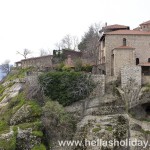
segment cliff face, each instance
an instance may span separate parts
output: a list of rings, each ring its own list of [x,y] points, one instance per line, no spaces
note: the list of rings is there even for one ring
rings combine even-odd
[[[28,100],[25,95],[25,86],[26,80],[24,75],[27,70],[15,70],[9,74],[1,84],[0,87],[0,140],[0,149],[9,150],[18,149],[32,149],[36,147],[37,145],[42,148],[46,147],[43,145],[41,141],[43,134],[41,128],[41,122],[39,118],[40,118],[41,114],[41,108],[36,101]]]
[[[129,99],[133,99],[134,102],[136,97],[137,98],[139,93],[139,103],[130,109],[128,107],[128,112],[124,101],[122,97],[117,89],[118,85],[110,82],[106,86],[106,92],[107,93],[103,94],[98,91],[94,93],[95,89],[90,97],[85,100],[80,101],[75,103],[70,106],[66,107],[66,110],[71,113],[78,117],[80,121],[77,124],[77,130],[75,134],[74,139],[82,141],[82,144],[74,149],[77,150],[83,149],[88,150],[100,150],[98,149],[107,150],[117,150],[115,149],[121,150],[128,149],[133,150],[137,149],[140,150],[144,149],[149,150],[148,144],[138,144],[138,142],[150,142],[150,132],[149,111],[150,93],[149,86],[143,88],[136,94],[135,89],[129,88],[125,96]],[[135,144],[128,146],[110,146],[105,142],[109,142],[113,140],[120,141],[125,141],[130,142],[134,142]],[[101,146],[100,142],[101,140]]]
[[[135,139],[150,142],[150,138],[149,134],[150,128],[148,108],[150,102],[149,97],[150,93],[148,87],[145,91],[140,100],[144,103],[138,105],[130,110],[130,113],[127,114],[125,105],[120,95],[116,89],[118,85],[114,83],[104,84],[104,76],[92,76],[96,84],[96,87],[88,98],[74,103],[66,107],[61,106],[58,102],[54,102],[44,96],[37,79],[38,73],[27,76],[25,75],[28,69],[22,70],[13,70],[0,85],[0,149],[5,150],[44,150],[48,149],[57,150],[106,150],[121,150],[128,149],[128,147],[122,146],[114,147],[116,146],[109,146],[91,145],[90,142],[98,142],[97,140],[109,141],[114,139],[119,141],[127,139]],[[81,141],[82,145],[75,145],[69,146],[65,145],[60,147],[58,141],[70,140]],[[129,150],[133,150],[137,149],[142,150],[142,146],[131,146]],[[144,150],[149,150],[148,145]]]
[[[34,73],[31,67],[27,69],[17,69],[12,71],[4,80],[0,85],[0,149],[5,150],[44,150],[49,149],[52,147],[57,146],[57,140],[62,138],[69,139],[73,136],[75,128],[75,121],[72,116],[65,111],[63,107],[58,102],[54,102],[49,99],[43,95],[43,92],[38,83],[38,72]],[[27,76],[27,72],[33,73],[31,74]]]

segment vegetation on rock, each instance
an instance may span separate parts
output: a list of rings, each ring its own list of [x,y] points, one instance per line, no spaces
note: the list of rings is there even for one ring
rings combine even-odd
[[[88,96],[93,89],[95,85],[93,81],[90,76],[91,75],[86,75],[79,72],[48,72],[50,73],[43,74],[39,77],[39,81],[43,90],[44,90],[44,94],[49,97],[53,100],[57,101],[64,106],[69,105],[72,103],[85,98]]]
[[[46,136],[49,141],[48,141],[51,146],[52,144],[57,142],[56,139],[59,140],[64,140],[71,139],[73,137],[76,127],[76,123],[72,115],[65,112],[64,108],[58,102],[54,102],[49,100],[42,109],[43,110],[42,121],[44,128]]]

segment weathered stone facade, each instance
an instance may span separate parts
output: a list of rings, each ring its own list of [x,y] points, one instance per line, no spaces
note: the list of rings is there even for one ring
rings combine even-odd
[[[122,67],[122,66],[127,65],[134,65],[135,63],[135,53],[134,48],[130,47],[126,47],[128,46],[124,47],[119,47],[114,49],[113,52],[112,59],[114,59],[112,63],[112,69],[111,67],[112,71],[111,74],[114,75],[120,75],[120,71]]]
[[[149,43],[150,39],[150,34],[148,35],[118,35],[110,34],[105,36],[105,49],[104,47],[105,55],[106,75],[112,75],[111,71],[111,67],[113,62],[112,61],[112,50],[119,46],[122,46],[123,40],[123,38],[126,38],[127,44],[127,46],[131,46],[131,47],[135,48],[135,59],[138,58],[139,58],[139,63],[149,62],[148,61],[149,56],[150,58],[150,47]],[[125,48],[124,50],[120,56],[122,57],[126,57],[127,53],[129,53],[129,49],[128,52],[125,52]],[[121,60],[118,62],[118,66],[120,62],[122,65],[124,62],[119,58],[115,58]],[[136,63],[136,61],[134,61],[135,65]],[[133,62],[131,63],[132,65],[133,63]],[[134,55],[133,53],[132,55]]]
[[[35,57],[21,60],[20,62],[16,62],[16,66],[19,67],[19,66],[23,68],[32,67],[36,67],[42,69],[43,68],[47,68],[45,67],[51,68],[52,66],[52,55],[45,55],[47,56]]]
[[[146,25],[143,31],[141,27],[141,30],[137,31],[133,30],[121,29],[117,29],[112,32],[105,32],[102,36],[100,40],[100,45],[99,62],[100,66],[99,68],[103,74],[105,74],[108,76],[116,76],[120,75],[120,71],[123,66],[128,65],[139,65],[143,67],[146,63],[146,70],[150,65],[150,32],[149,27],[146,31]]]
[[[93,96],[98,97],[101,95],[104,95],[105,93],[105,76],[103,75],[92,75],[92,78],[96,84],[96,87],[93,92],[94,93],[98,94]]]
[[[134,66],[136,65],[132,66],[125,66],[122,68],[121,69],[121,84],[122,88],[125,87],[129,80],[133,80],[134,78],[135,83],[136,81],[137,86],[141,86],[141,67],[139,66]]]

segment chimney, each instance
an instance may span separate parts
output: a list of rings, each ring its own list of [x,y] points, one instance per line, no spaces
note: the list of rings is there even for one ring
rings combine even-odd
[[[107,26],[107,22],[105,22],[105,28]]]
[[[71,58],[71,55],[68,55],[67,58],[66,63],[69,67],[73,66],[73,62]]]

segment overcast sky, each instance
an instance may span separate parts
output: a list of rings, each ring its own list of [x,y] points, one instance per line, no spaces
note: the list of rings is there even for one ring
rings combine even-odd
[[[32,56],[37,56],[40,49],[48,49],[52,51],[55,47],[55,43],[60,41],[66,34],[70,34],[80,37],[87,31],[89,26],[94,23],[103,23],[107,22],[108,25],[113,24],[117,24],[128,25],[132,28],[137,27],[141,23],[145,21],[150,20],[150,0],[88,0],[0,0],[0,53],[0,64],[7,59],[10,59],[12,63],[19,60],[23,58],[15,53],[18,51],[23,51],[24,48],[26,48],[33,51]]]

